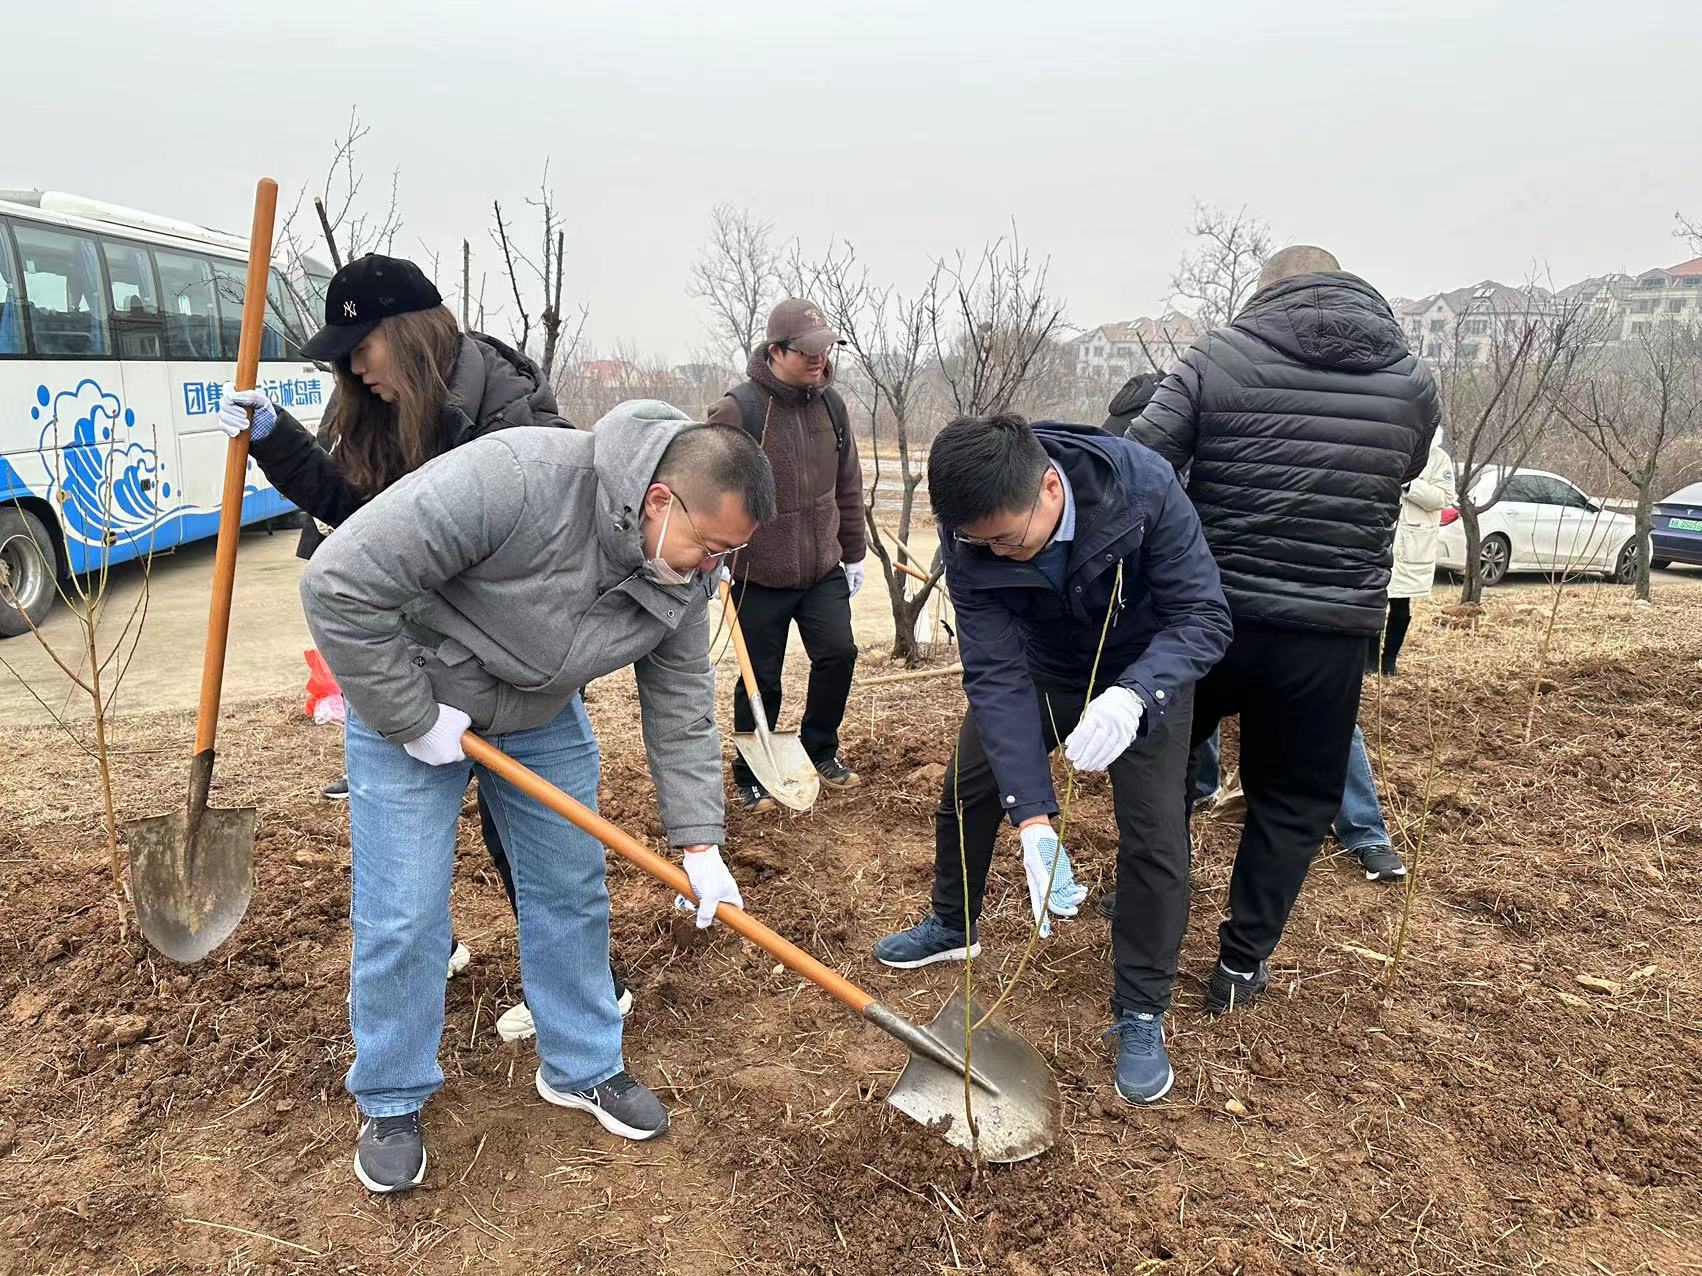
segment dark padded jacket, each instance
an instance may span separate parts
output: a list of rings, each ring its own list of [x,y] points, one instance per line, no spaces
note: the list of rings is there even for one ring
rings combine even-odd
[[[1429,372],[1410,351],[1387,303],[1369,283],[1343,271],[1294,277],[1257,292],[1234,321],[1209,333],[1189,348],[1127,434],[1159,453],[1182,474],[1221,572],[1225,596],[1237,622],[1350,634],[1375,634],[1382,626],[1392,562],[1392,538],[1403,485],[1421,474],[1440,414],[1436,386]]]
[[[532,360],[496,339],[480,334],[464,334],[448,383],[438,455],[497,429],[515,426],[572,426],[558,411],[555,397]],[[251,444],[251,455],[278,491],[318,522],[336,528],[371,498],[350,484],[332,454],[289,413],[279,408],[275,425],[265,438]],[[321,538],[311,523],[304,531],[300,556],[309,557]]]
[[[1013,823],[1057,811],[1035,688],[1087,690],[1098,662],[1095,694],[1116,683],[1135,693],[1144,704],[1141,734],[1220,659],[1232,639],[1230,616],[1197,518],[1171,468],[1151,451],[1094,427],[1042,421],[1033,428],[1050,460],[1066,475],[1076,503],[1076,526],[1061,593],[1036,566],[959,542],[942,530],[942,549],[948,587],[957,615],[965,692],[1000,788],[1001,805]]]

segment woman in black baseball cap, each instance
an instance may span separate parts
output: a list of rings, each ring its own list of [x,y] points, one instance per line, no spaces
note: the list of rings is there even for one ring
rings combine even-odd
[[[325,326],[301,348],[304,356],[332,366],[336,381],[317,438],[261,390],[223,389],[218,424],[230,436],[250,430],[250,454],[278,491],[318,522],[334,529],[374,496],[436,456],[494,430],[512,426],[573,427],[558,411],[553,391],[529,357],[484,334],[462,332],[431,280],[411,261],[371,253],[346,264],[327,288]],[[479,808],[485,841],[512,904],[515,898],[511,869],[482,793]],[[498,1029],[509,1039],[531,1034],[531,1017],[523,1002],[501,1016]],[[449,975],[457,973],[470,958],[458,942],[450,955]],[[346,776],[324,790],[327,797],[348,797]],[[631,996],[616,977],[616,996],[624,1014],[631,1007]]]

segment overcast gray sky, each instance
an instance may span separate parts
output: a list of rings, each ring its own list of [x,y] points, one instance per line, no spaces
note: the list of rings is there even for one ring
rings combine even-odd
[[[1321,243],[1388,294],[1411,296],[1492,276],[1515,282],[1536,267],[1564,283],[1587,274],[1673,263],[1692,255],[1671,236],[1675,209],[1702,214],[1702,170],[1694,163],[1702,81],[1691,61],[1702,29],[1702,5],[1644,2],[1216,3],[1157,7],[1121,0],[1021,3],[566,2],[446,3],[352,0],[229,5],[25,0],[6,6],[0,185],[63,189],[242,231],[256,175],[273,174],[289,193],[321,175],[353,103],[373,131],[365,144],[371,198],[398,166],[406,228],[397,251],[418,256],[421,239],[449,259],[465,234],[488,267],[491,197],[516,204],[534,188],[545,155],[569,220],[568,292],[591,306],[594,343],[628,342],[682,361],[704,340],[699,304],[686,296],[687,271],[716,201],[746,203],[809,246],[846,236],[886,278],[913,285],[933,255],[979,244],[1016,222],[1081,327],[1158,310],[1194,197],[1261,212],[1282,240]]]

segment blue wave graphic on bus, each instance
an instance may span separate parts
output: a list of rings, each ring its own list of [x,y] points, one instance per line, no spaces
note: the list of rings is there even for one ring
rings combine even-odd
[[[84,572],[106,562],[119,562],[217,533],[219,509],[197,506],[178,498],[169,465],[162,462],[150,429],[144,442],[133,410],[93,378],[83,378],[72,388],[55,391],[43,383],[36,388],[30,415],[41,424],[37,450],[45,490],[34,491],[59,511],[71,570]],[[244,490],[243,521],[274,516],[291,508],[274,492],[249,483]],[[10,488],[20,477],[15,467],[6,467],[12,477],[0,473],[0,483]]]
[[[157,449],[134,439],[135,415],[119,398],[92,379],[82,379],[73,389],[52,393],[46,385],[38,387],[33,414],[44,420],[37,448],[52,473],[54,452],[62,449],[55,491],[47,495],[58,500],[67,534],[88,546],[128,541],[155,533],[163,519],[188,507],[179,502],[162,508],[159,498],[171,498],[171,484],[162,478]]]

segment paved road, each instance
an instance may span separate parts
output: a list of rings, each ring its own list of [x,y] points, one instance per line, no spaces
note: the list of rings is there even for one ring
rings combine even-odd
[[[302,654],[313,645],[300,609],[297,588],[304,563],[295,556],[298,532],[250,532],[240,540],[224,698],[226,704],[284,694],[305,693],[306,666]],[[148,607],[140,643],[114,703],[115,712],[189,710],[197,703],[213,556],[212,539],[155,559],[149,580]],[[16,674],[0,667],[0,727],[50,722],[48,711],[20,684],[19,677],[57,712],[81,719],[89,714],[86,696],[74,691],[33,637],[0,639],[0,657]],[[878,563],[869,558],[870,583],[854,601],[854,629],[860,644],[884,647],[892,633],[891,613]],[[102,633],[106,652],[119,635],[141,592],[143,574],[139,564],[126,564],[112,569]],[[74,669],[83,669],[81,627],[62,604],[50,615],[43,632]],[[914,537],[913,547],[920,555],[934,552],[932,532]]]

